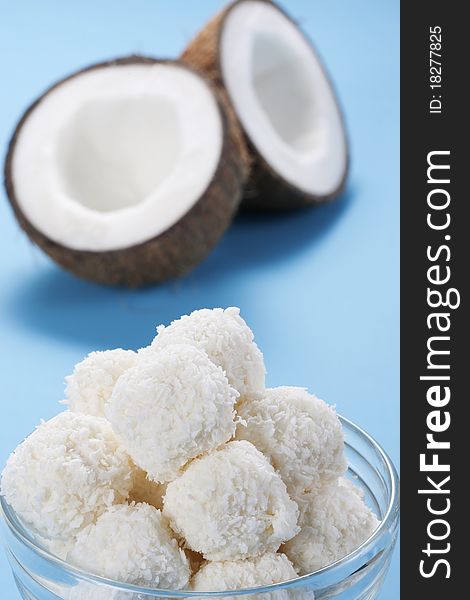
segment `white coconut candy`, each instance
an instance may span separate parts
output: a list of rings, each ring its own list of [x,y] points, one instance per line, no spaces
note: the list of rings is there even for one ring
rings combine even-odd
[[[191,463],[180,477],[168,485],[164,501],[164,513],[169,517],[172,528],[185,539],[188,547],[202,554],[207,560],[237,560],[276,551],[282,542],[291,538],[300,530],[297,526],[298,507],[289,497],[284,483],[265,457],[251,443],[244,441],[235,441]]]
[[[338,482],[324,488],[317,494],[312,493],[299,500],[301,532],[283,546],[283,550],[302,576],[320,569],[344,557],[365,542],[377,527],[379,522],[376,516],[364,502],[361,491],[346,479],[340,478]]]
[[[1,492],[22,521],[42,536],[66,541],[92,522],[110,506],[125,501],[132,484],[132,466],[129,458],[120,445],[108,422],[101,418],[65,411],[38,426],[36,430],[20,444],[8,460],[2,475]]]
[[[342,427],[334,409],[302,388],[294,387],[279,387],[267,390],[261,395],[244,399],[237,408],[240,419],[236,434],[236,438],[248,440],[270,459],[273,465],[279,472],[291,496],[294,497],[325,483],[332,481],[345,472],[347,465],[344,455],[344,439]]]
[[[204,352],[193,346],[185,345],[172,345],[164,348],[139,362],[120,377],[113,391],[106,413],[116,433],[137,465],[146,471],[152,480],[160,482],[170,481],[179,475],[182,467],[190,460],[203,453],[218,447],[232,437],[236,428],[234,406],[239,394],[229,384],[221,368],[212,363]]]
[[[235,561],[221,561],[205,562],[191,581],[191,589],[195,591],[221,591],[234,590],[278,583],[299,577],[292,564],[284,554],[270,552],[254,558]]]
[[[62,592],[63,596],[66,600],[133,600],[133,596],[132,592],[125,592],[115,589],[95,585],[84,581],[79,581],[76,586]]]
[[[66,377],[66,403],[72,411],[87,414],[104,417],[104,410],[113,390],[117,380],[126,370],[134,365],[138,354],[130,350],[119,349],[91,352],[87,357],[76,365],[72,374]]]
[[[67,556],[68,562],[85,570],[120,582],[149,587],[175,590],[187,587],[190,575],[189,563],[183,551],[179,548],[176,540],[172,536],[166,520],[160,511],[147,504],[115,505],[101,515],[96,522],[78,534],[75,546]]]
[[[243,396],[249,394],[263,391],[265,384],[265,369],[263,355],[254,341],[253,333],[240,315],[240,309],[235,307],[225,309],[219,308],[197,310],[174,321],[167,327],[160,325],[157,329],[158,333],[152,344],[153,348],[158,349],[169,344],[182,343],[194,345],[206,352],[210,359],[224,370],[230,384]]]
[[[42,536],[38,534],[35,534],[35,540],[53,555],[61,560],[65,560],[68,552],[71,550],[75,542],[75,537],[64,539],[47,538]]]

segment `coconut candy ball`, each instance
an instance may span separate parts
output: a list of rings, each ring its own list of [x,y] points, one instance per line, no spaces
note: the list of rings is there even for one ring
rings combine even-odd
[[[171,481],[179,475],[181,469],[189,460],[222,444],[232,437],[235,431],[234,406],[239,394],[229,384],[221,368],[212,363],[204,352],[193,346],[180,344],[165,347],[140,361],[121,376],[116,384],[106,410],[106,414],[114,430],[137,465],[146,471],[152,480],[160,482]]]
[[[99,586],[81,580],[77,585],[62,592],[64,595],[58,597],[62,597],[67,600],[141,600],[146,600],[145,596],[141,596],[137,595],[133,592],[120,590],[114,588]],[[146,597],[150,600],[149,596]]]
[[[301,532],[283,546],[283,550],[302,576],[320,569],[344,557],[365,542],[377,527],[379,522],[376,516],[366,505],[363,500],[361,491],[346,479],[340,478],[337,482],[325,487],[317,494],[311,493],[299,500]]]
[[[191,581],[191,589],[195,591],[219,591],[234,590],[272,584],[297,578],[297,574],[292,564],[284,554],[269,552],[258,557],[237,561],[205,562]]]
[[[86,358],[76,365],[72,374],[66,377],[66,402],[72,411],[97,416],[104,417],[104,410],[118,378],[128,369],[134,365],[137,357],[135,351],[119,349],[91,352]]]
[[[63,560],[65,560],[68,552],[71,550],[75,542],[75,538],[71,537],[67,539],[63,539],[47,538],[42,536],[38,534],[35,534],[35,540],[43,547],[47,550],[53,555]]]
[[[302,388],[294,387],[280,387],[266,390],[262,395],[243,399],[237,408],[240,419],[236,434],[237,439],[244,439],[249,441],[268,457],[286,485],[289,493],[293,497],[316,488],[320,485],[332,481],[345,472],[347,465],[344,454],[344,439],[342,427],[334,409]]]
[[[158,509],[163,509],[163,499],[166,489],[166,484],[157,483],[149,479],[147,473],[136,466],[133,474],[132,487],[129,494],[128,502],[145,503],[153,506]]]
[[[160,325],[157,329],[157,334],[151,346],[156,349],[175,343],[182,343],[194,345],[206,352],[210,359],[224,370],[230,384],[243,396],[249,394],[263,391],[265,384],[265,369],[263,355],[254,341],[253,333],[240,315],[240,309],[235,307],[225,309],[219,308],[197,310],[174,321],[167,327]]]
[[[284,483],[265,457],[251,443],[244,441],[234,441],[192,462],[180,477],[168,485],[164,501],[164,511],[174,531],[184,538],[188,547],[202,554],[205,559],[216,561],[238,560],[276,551],[282,542],[291,538],[300,530],[297,526],[298,506],[289,497]]]
[[[160,511],[147,504],[122,504],[111,507],[97,519],[96,523],[90,525],[78,534],[75,546],[67,555],[67,560],[72,564],[89,572],[125,583],[149,587],[178,590],[188,586],[190,575],[189,563],[183,551],[179,548],[177,542],[172,536],[166,520]]]
[[[120,445],[109,423],[102,418],[65,411],[38,426],[36,430],[20,444],[8,460],[2,475],[1,492],[20,518],[36,532],[45,537],[67,540],[92,522],[110,506],[125,501],[132,484],[132,466],[129,458]]]
[[[110,588],[98,587],[94,584],[91,584],[85,581],[81,581],[76,585],[64,592],[66,600],[133,600],[133,595],[135,600],[135,596],[130,592],[126,592],[119,590]]]

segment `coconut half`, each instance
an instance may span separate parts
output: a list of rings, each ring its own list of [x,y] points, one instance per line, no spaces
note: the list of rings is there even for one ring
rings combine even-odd
[[[52,87],[29,108],[17,127],[10,144],[5,167],[6,190],[19,222],[30,238],[62,266],[78,275],[97,282],[135,286],[162,281],[184,274],[203,259],[223,234],[239,204],[246,171],[241,137],[210,84],[185,64],[132,56],[92,66],[61,81]]]
[[[237,116],[248,141],[252,164],[252,175],[245,192],[245,207],[276,209],[291,208],[329,200],[339,195],[345,184],[348,168],[348,146],[344,123],[338,101],[329,78],[314,48],[293,20],[275,4],[269,0],[238,0],[213,19],[193,40],[182,55],[182,59],[207,75],[219,86],[223,88]]]

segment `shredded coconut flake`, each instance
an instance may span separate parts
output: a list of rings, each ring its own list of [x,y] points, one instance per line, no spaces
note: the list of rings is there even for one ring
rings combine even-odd
[[[283,550],[302,575],[318,570],[344,557],[365,542],[377,527],[379,523],[378,519],[363,501],[361,491],[346,479],[340,478],[337,482],[325,487],[317,494],[311,493],[299,500],[301,532],[283,546]]]
[[[93,521],[110,506],[126,500],[132,483],[132,470],[130,459],[120,446],[109,424],[105,419],[65,411],[38,426],[34,432],[20,444],[8,460],[2,475],[1,492],[20,518],[35,531],[46,538],[58,538],[66,541]]]
[[[174,321],[167,327],[160,325],[157,329],[157,335],[150,347],[157,349],[169,344],[182,343],[194,345],[206,352],[210,359],[224,370],[229,382],[242,396],[263,391],[265,384],[265,369],[263,355],[254,341],[253,333],[241,317],[239,308],[232,307],[225,309],[220,308],[197,310]]]
[[[297,574],[292,564],[284,554],[267,553],[258,557],[237,561],[207,562],[203,564],[196,575],[192,578],[191,589],[195,591],[221,591],[234,590],[278,583],[296,578]]]
[[[164,589],[180,589],[187,587],[190,575],[189,563],[185,555],[172,536],[166,520],[160,511],[147,504],[124,504],[112,507],[100,516],[95,523],[89,526],[78,535],[76,544],[67,557],[68,561],[77,566],[90,572],[126,583]]]
[[[136,597],[130,592],[125,592],[110,588],[105,588],[101,586],[97,587],[95,584],[91,584],[82,580],[75,586],[64,592],[64,597],[68,600],[132,600]]]
[[[169,517],[171,525],[176,532],[184,537],[188,546],[210,560],[236,560],[256,556],[271,551],[276,551],[282,542],[294,536],[299,530],[297,526],[298,509],[296,503],[289,498],[285,485],[264,456],[251,443],[244,441],[235,441],[218,450],[192,462],[178,479],[169,484],[164,500],[164,513]]]
[[[62,560],[65,560],[68,552],[71,550],[75,542],[75,537],[72,537],[66,540],[60,539],[56,539],[46,538],[38,534],[34,536],[37,542],[52,554]]]
[[[222,444],[232,437],[235,431],[234,406],[239,394],[229,384],[221,368],[213,364],[204,352],[190,345],[175,345],[165,347],[140,361],[119,378],[112,395],[106,413],[116,433],[137,465],[146,471],[152,480],[162,482],[170,481],[179,475],[181,469],[189,460]]]
[[[293,387],[280,387],[267,390],[261,395],[244,399],[237,408],[241,422],[237,429],[236,438],[250,441],[271,460],[272,464],[279,472],[291,496],[294,497],[316,488],[322,483],[333,481],[345,472],[347,465],[344,455],[344,439],[341,424],[333,408],[301,388]]]
[[[217,591],[238,590],[279,583],[297,578],[298,576],[292,564],[284,554],[267,553],[259,557],[237,561],[209,562],[204,563],[196,575],[192,579],[190,588],[194,591]],[[266,600],[290,600],[295,599],[314,600],[314,593],[304,588],[296,588],[287,590],[280,590],[270,593],[259,593],[243,596],[249,600],[261,599]],[[238,597],[234,596],[232,600]]]
[[[131,350],[115,349],[113,350],[91,352],[86,358],[75,366],[73,374],[66,377],[66,402],[72,411],[97,416],[104,417],[105,407],[111,395],[117,380],[124,372],[135,364],[137,354]]]

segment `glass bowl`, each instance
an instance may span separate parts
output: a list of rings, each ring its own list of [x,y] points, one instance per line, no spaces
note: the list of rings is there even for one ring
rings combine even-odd
[[[153,590],[120,583],[82,571],[55,557],[45,550],[29,531],[24,528],[9,505],[1,496],[4,536],[8,559],[21,597],[26,600],[149,600],[157,598],[202,599],[246,597],[267,600],[317,600],[372,600],[377,598],[389,567],[396,539],[399,519],[399,485],[397,473],[389,458],[379,445],[363,430],[345,418],[340,417],[344,429],[349,478],[364,491],[365,500],[381,520],[380,525],[368,540],[349,555],[325,568],[294,580],[268,586],[225,592],[196,592]]]

